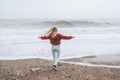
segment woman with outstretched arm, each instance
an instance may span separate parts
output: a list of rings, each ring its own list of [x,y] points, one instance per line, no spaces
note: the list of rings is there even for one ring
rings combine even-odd
[[[58,32],[56,27],[51,28],[48,32],[47,30],[46,34],[43,36],[38,37],[41,38],[43,40],[49,39],[52,46],[52,50],[53,60],[53,69],[57,70],[57,65],[59,60],[60,54],[60,49],[61,39],[69,40],[75,37],[71,36],[66,36],[59,33]]]

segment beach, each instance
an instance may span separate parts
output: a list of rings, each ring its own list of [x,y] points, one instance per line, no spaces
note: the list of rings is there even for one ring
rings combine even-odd
[[[59,62],[58,67],[58,71],[54,71],[52,68],[52,61],[48,60],[40,59],[22,59],[18,60],[0,60],[0,80],[119,80],[120,78],[120,68],[116,68],[100,67],[96,67],[86,66],[74,64],[65,63]]]
[[[120,4],[120,0],[0,0],[0,58],[0,80],[120,80],[120,8],[119,10]]]
[[[0,23],[0,75],[0,80],[119,80],[120,78],[120,46],[120,24],[113,22],[115,21],[103,20],[99,21],[95,20],[81,21],[82,20],[74,21],[69,21],[62,20],[54,21],[50,21],[33,20],[29,19],[29,20],[24,19],[22,20],[18,19],[12,20],[6,19],[2,20],[1,18]],[[52,68],[53,64],[52,62],[51,45],[49,41],[50,40],[42,40],[38,38],[39,36],[44,35],[45,32],[49,30],[52,26],[57,26],[59,33],[66,35],[70,35],[75,37],[74,39],[70,40],[62,40],[60,47],[60,60],[58,66],[58,71],[54,71]]]

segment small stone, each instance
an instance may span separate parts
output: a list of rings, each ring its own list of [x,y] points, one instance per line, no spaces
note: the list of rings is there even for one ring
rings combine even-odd
[[[41,67],[34,67],[29,69],[32,71],[35,72],[37,71],[42,70],[44,69]]]
[[[17,71],[16,74],[18,77],[23,77],[25,74],[21,71]]]

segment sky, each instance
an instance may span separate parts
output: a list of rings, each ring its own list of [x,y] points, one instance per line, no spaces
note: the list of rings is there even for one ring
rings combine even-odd
[[[0,19],[120,19],[120,0],[0,0]]]

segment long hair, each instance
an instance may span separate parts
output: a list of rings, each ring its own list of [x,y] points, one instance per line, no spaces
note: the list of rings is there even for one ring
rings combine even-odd
[[[58,28],[54,27],[52,28],[45,33],[45,36],[49,37],[50,38],[51,38],[54,31],[57,31],[57,29]]]

